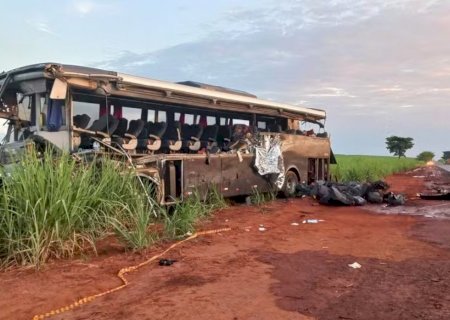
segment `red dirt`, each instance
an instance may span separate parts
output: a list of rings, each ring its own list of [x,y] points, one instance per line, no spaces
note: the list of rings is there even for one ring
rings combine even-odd
[[[128,287],[55,317],[61,319],[214,319],[450,319],[450,220],[427,219],[419,216],[374,214],[364,208],[320,206],[311,199],[279,200],[261,207],[235,206],[219,212],[212,219],[201,226],[202,230],[231,227],[231,231],[198,238],[177,247],[164,257],[179,260],[170,267],[161,267],[155,262],[127,275],[131,283]],[[136,264],[163,250],[168,243],[143,254],[123,253],[119,245],[103,245],[99,256],[76,261],[52,263],[38,273],[31,270],[11,270],[1,274],[0,319],[29,319],[33,316],[63,306],[90,294],[94,294],[121,284],[115,273],[122,267]],[[429,172],[430,167],[411,174],[394,175],[388,179],[393,191],[404,192],[410,197],[405,209],[414,208],[426,209],[428,202],[414,197],[424,187],[425,179],[412,177]],[[305,218],[324,219],[317,224],[301,224]],[[362,269],[352,269],[347,265],[356,261],[362,265]],[[266,231],[257,231],[260,224],[264,225]],[[301,223],[294,227],[293,222]]]

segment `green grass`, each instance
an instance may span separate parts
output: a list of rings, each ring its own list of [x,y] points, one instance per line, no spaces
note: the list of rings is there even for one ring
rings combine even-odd
[[[250,203],[259,206],[269,202],[275,200],[277,196],[277,192],[273,190],[272,190],[268,192],[262,192],[257,189],[258,188],[253,188],[252,194],[248,197],[250,197]]]
[[[202,198],[199,192],[195,192],[183,201],[178,203],[172,207],[168,207],[162,210],[162,214],[164,226],[164,236],[170,239],[174,239],[186,236],[187,234],[194,233],[196,225],[199,221],[206,218],[211,215],[212,212],[226,207],[227,205],[222,195],[218,192],[216,188],[211,187],[204,200]]]
[[[407,171],[424,163],[412,158],[401,158],[386,156],[375,156],[353,155],[336,155],[337,162],[338,164],[331,166],[332,180],[336,180],[341,182],[356,181],[373,181],[385,178],[385,177],[394,173]]]
[[[47,151],[42,157],[33,152],[24,157],[10,174],[3,173],[0,191],[0,265],[4,267],[11,265],[26,265],[38,268],[50,258],[68,258],[80,253],[95,250],[95,242],[113,231],[117,233],[126,246],[135,249],[148,245],[154,239],[148,233],[148,226],[151,221],[150,216],[153,209],[136,181],[135,173],[125,167],[119,168],[116,162],[101,160],[88,164],[76,162],[68,153],[55,159],[51,151]]]

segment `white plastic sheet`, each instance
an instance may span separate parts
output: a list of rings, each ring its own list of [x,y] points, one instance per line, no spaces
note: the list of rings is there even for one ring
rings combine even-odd
[[[272,181],[280,190],[283,185],[285,180],[284,167],[284,162],[281,150],[281,144],[280,140],[278,136],[263,135],[259,146],[255,146],[255,166],[257,169],[259,174],[264,176],[267,175],[272,174],[274,178]]]

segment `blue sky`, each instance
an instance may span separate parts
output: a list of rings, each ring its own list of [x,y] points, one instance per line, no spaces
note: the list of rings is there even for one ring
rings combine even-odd
[[[386,154],[384,138],[393,134],[413,137],[416,145],[408,154],[414,156],[424,150],[432,150],[440,157],[442,150],[450,150],[450,107],[450,1],[420,0],[392,0],[272,1],[157,1],[30,1],[0,2],[2,17],[0,21],[0,71],[32,63],[51,61],[94,66],[171,81],[196,80],[244,90],[257,94],[261,98],[325,109],[328,113],[327,128],[331,134],[333,147],[337,153],[365,154]]]

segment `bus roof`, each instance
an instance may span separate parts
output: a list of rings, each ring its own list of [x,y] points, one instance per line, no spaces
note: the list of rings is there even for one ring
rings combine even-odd
[[[196,98],[200,97],[210,99],[220,103],[221,102],[244,104],[250,107],[256,106],[260,109],[276,110],[280,113],[284,111],[308,119],[318,120],[326,118],[326,112],[323,110],[275,102],[261,99],[241,91],[223,88],[217,91],[218,86],[212,86],[209,88],[205,84],[193,86],[193,82],[177,83],[130,75],[122,73],[94,68],[53,63],[42,63],[23,67],[6,72],[0,74],[0,86],[10,75],[12,79],[16,75],[20,74],[41,72],[44,77],[53,77],[78,78],[86,78],[90,79],[99,77],[108,79],[112,82],[116,82],[122,86],[145,88],[178,94],[189,97]],[[212,104],[211,108],[215,108]]]

